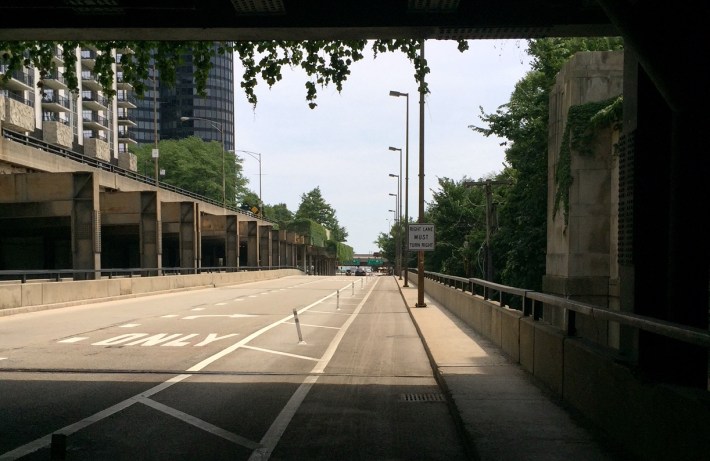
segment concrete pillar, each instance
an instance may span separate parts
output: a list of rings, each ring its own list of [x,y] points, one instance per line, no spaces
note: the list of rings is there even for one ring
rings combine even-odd
[[[179,237],[180,267],[185,268],[194,269],[200,266],[199,250],[201,241],[199,235],[200,224],[199,205],[194,202],[179,202],[180,209],[179,213]],[[194,272],[187,269],[187,273]]]
[[[259,239],[258,237],[259,245],[259,267],[268,267],[272,266],[272,244],[271,235],[272,225],[259,225]]]
[[[140,245],[141,267],[162,269],[162,228],[160,210],[157,194],[155,191],[145,191],[140,193],[140,219],[139,223],[140,235]]]
[[[247,226],[247,265],[251,267],[258,267],[260,262],[259,254],[260,256],[259,239],[259,227],[257,221],[247,221],[246,228]]]
[[[73,173],[73,202],[71,220],[71,230],[73,261],[73,270],[97,270],[101,268],[100,258],[101,254],[101,230],[99,188],[93,173],[83,172]],[[100,278],[98,273],[76,274],[74,279],[89,279]]]
[[[228,215],[226,218],[226,267],[239,267],[239,234],[238,217],[235,215]]]

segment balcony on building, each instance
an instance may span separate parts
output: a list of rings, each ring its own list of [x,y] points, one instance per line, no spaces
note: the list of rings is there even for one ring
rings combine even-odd
[[[50,89],[45,91],[41,98],[42,110],[44,112],[48,111],[57,113],[62,112],[68,112],[71,110],[70,99],[57,91],[56,91]]]
[[[18,91],[34,91],[34,72],[26,69],[12,71],[9,75],[10,78],[6,81],[0,84],[0,88]],[[7,72],[8,66],[4,65],[0,65],[0,74],[4,74]]]
[[[84,110],[82,114],[83,124],[85,130],[108,130],[108,119],[100,114],[88,110]]]
[[[118,126],[117,138],[119,143],[128,144],[137,144],[136,140],[132,138],[131,131],[127,126]]]
[[[81,94],[82,98],[82,105],[84,109],[88,109],[94,111],[106,110],[109,106],[108,99],[96,91],[83,90]]]
[[[64,65],[64,60],[62,47],[56,46],[53,48],[52,61],[55,65],[60,67]]]
[[[107,137],[103,131],[97,130],[86,129],[86,123],[83,136],[84,155],[102,160],[108,162],[110,161],[111,155]]]
[[[133,87],[129,82],[124,79],[124,75],[123,72],[116,72],[116,76],[117,88],[123,90],[131,90],[134,88]]]
[[[42,80],[41,79],[43,88],[50,88],[56,90],[68,90],[68,86],[64,78],[58,70],[54,70],[54,71],[46,74]]]
[[[118,90],[116,94],[117,104],[118,108],[133,109],[137,108],[137,100],[135,96],[130,92],[126,90]]]
[[[98,80],[98,77],[92,72],[88,70],[82,70],[81,74],[82,86],[85,89],[90,90],[99,91],[103,88],[101,84]]]
[[[129,126],[133,127],[137,126],[136,122],[131,119],[129,115],[127,109],[119,107],[116,116],[117,123],[119,127],[124,126],[128,127]]]
[[[34,100],[29,98],[33,98],[35,93],[29,93],[25,91],[16,91],[5,89],[0,89],[0,120],[2,120],[2,126],[16,132],[29,132],[35,130],[34,104]]]
[[[95,50],[91,49],[82,49],[80,53],[82,67],[88,69],[93,70],[95,66],[98,54]]]

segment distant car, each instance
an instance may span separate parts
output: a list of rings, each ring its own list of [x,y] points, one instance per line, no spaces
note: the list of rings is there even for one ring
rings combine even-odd
[[[361,269],[357,269],[355,272],[355,275],[358,276],[364,276],[366,275],[366,271]]]
[[[347,276],[351,276],[352,275],[352,271],[349,269],[348,268],[345,272],[346,277]]]

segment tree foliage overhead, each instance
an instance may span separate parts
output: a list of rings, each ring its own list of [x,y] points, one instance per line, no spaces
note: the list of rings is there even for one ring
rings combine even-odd
[[[330,231],[330,240],[341,242],[345,241],[347,237],[347,233],[344,227],[341,227],[337,219],[335,210],[323,199],[319,186],[307,193],[302,194],[299,207],[295,214],[295,219],[310,219],[320,224]]]
[[[165,170],[165,176],[160,178],[160,182],[172,185],[219,202],[222,201],[223,159],[224,157],[224,178],[226,186],[226,204],[233,206],[237,203],[237,199],[247,191],[246,187],[248,180],[244,177],[241,162],[232,152],[223,152],[221,143],[215,142],[205,142],[199,138],[193,136],[178,140],[162,140],[158,143],[159,157],[159,168]],[[154,161],[152,157],[153,144],[146,144],[132,149],[137,158],[137,166],[138,172],[150,177],[155,175]]]
[[[42,87],[42,79],[58,71],[54,57],[60,45],[65,66],[62,74],[72,91],[78,91],[78,82],[75,65],[77,60],[75,52],[76,48],[94,48],[99,51],[93,71],[102,85],[104,94],[110,98],[115,94],[112,84],[114,74],[112,66],[115,62],[114,49],[118,52],[124,81],[132,84],[138,96],[142,96],[151,71],[152,61],[159,72],[161,83],[170,86],[175,83],[176,69],[181,62],[181,56],[189,52],[195,65],[195,84],[199,94],[204,96],[212,56],[235,53],[244,68],[241,85],[250,104],[257,105],[255,89],[260,78],[270,87],[282,79],[282,68],[299,68],[305,72],[308,78],[305,84],[306,100],[311,108],[315,108],[318,88],[333,84],[339,92],[350,74],[350,66],[363,58],[368,40],[332,41],[313,40],[295,41],[272,40],[268,41],[241,41],[216,43],[211,41],[0,41],[0,64],[6,65],[5,80],[14,72],[30,66],[37,68],[40,74],[38,86]],[[396,39],[392,40],[375,40],[369,43],[374,57],[381,53],[398,51],[405,54],[413,64],[415,78],[421,92],[428,92],[424,77],[429,71],[426,60],[420,56],[421,39]],[[465,40],[458,40],[459,51],[465,51],[469,47]]]

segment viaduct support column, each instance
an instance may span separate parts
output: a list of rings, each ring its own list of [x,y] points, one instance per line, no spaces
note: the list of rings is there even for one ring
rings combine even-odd
[[[270,267],[272,264],[272,252],[271,229],[271,225],[260,225],[259,228],[259,267]]]
[[[154,191],[141,192],[140,237],[141,268],[157,268],[159,274],[162,267],[162,233],[160,215],[160,206],[157,199],[157,193]]]
[[[92,173],[79,172],[73,174],[73,202],[71,220],[71,230],[73,261],[73,270],[97,270],[101,268],[101,228],[100,215],[99,188]],[[98,274],[94,273],[79,274],[75,275],[75,279],[89,279],[100,278]]]
[[[179,240],[180,262],[180,266],[184,268],[190,268],[183,272],[192,273],[189,269],[197,269],[200,265],[200,230],[198,205],[194,202],[180,202]]]
[[[227,267],[239,267],[239,234],[238,217],[235,215],[228,215],[226,218],[226,230],[225,253],[226,259],[225,263]]]

